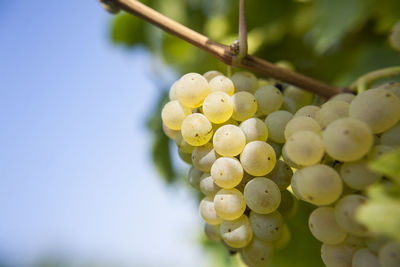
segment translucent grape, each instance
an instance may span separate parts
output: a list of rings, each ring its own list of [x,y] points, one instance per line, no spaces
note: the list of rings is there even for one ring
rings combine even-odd
[[[201,216],[206,223],[213,225],[217,225],[221,223],[222,222],[222,218],[220,218],[217,214],[216,210],[215,205],[212,198],[208,197],[204,197],[200,203],[200,212]]]
[[[252,141],[245,146],[240,156],[240,161],[242,165],[244,170],[248,173],[254,176],[262,176],[267,174],[272,171],[276,163],[276,157],[274,149],[267,143],[260,141]]]
[[[268,129],[265,123],[261,120],[257,118],[249,118],[241,123],[238,127],[242,130],[246,137],[246,142],[249,143],[249,142],[258,140],[259,141],[266,141],[268,137]]]
[[[232,95],[233,111],[232,118],[238,121],[243,121],[249,118],[253,117],[257,110],[257,101],[256,99],[251,93],[243,91],[244,92],[238,92]]]
[[[352,263],[352,267],[381,267],[377,256],[367,248],[357,250],[353,256]]]
[[[220,226],[218,225],[211,225],[206,223],[204,227],[204,231],[207,237],[210,241],[214,241],[215,242],[221,240],[220,230]]]
[[[283,98],[283,102],[281,108],[281,110],[287,111],[291,113],[292,114],[296,113],[300,107],[294,100],[284,95]]]
[[[254,233],[254,235],[262,241],[271,242],[278,240],[281,234],[282,227],[284,222],[282,216],[277,211],[267,214],[261,214],[251,211],[250,214],[250,223]]]
[[[387,90],[391,92],[400,99],[400,82],[389,82],[384,84],[378,87],[381,88],[385,90]]]
[[[309,228],[314,237],[323,243],[333,245],[338,244],[344,241],[346,237],[347,233],[340,227],[336,221],[335,216],[335,212],[334,208],[328,207],[321,207],[314,210],[311,214],[309,218]]]
[[[221,157],[216,160],[212,166],[211,171],[211,175],[215,183],[219,186],[223,188],[232,188],[238,185],[241,181],[243,177],[243,169],[238,159],[231,157]]]
[[[176,86],[177,82],[178,81],[174,82],[170,88],[169,93],[169,99],[170,101],[177,100],[178,100],[178,98],[176,94]]]
[[[243,71],[242,72],[238,72],[232,75],[231,79],[235,87],[235,92],[245,91],[249,92],[254,93],[258,87],[258,81],[256,77],[256,76],[249,72]]]
[[[355,252],[353,249],[346,245],[342,244],[337,245],[333,245],[323,244],[321,248],[321,257],[326,267],[352,267],[352,258]]]
[[[324,147],[323,143],[321,139],[318,135],[313,132],[309,131],[297,131],[289,137],[285,145],[287,156],[295,163],[303,166],[307,166],[316,164],[321,161],[324,154]]]
[[[214,77],[218,76],[223,75],[221,72],[214,70],[210,70],[212,71],[207,71],[207,72],[203,74],[203,76],[209,83]]]
[[[400,146],[400,123],[398,123],[392,127],[382,134],[380,139],[380,143],[381,145],[394,146]]]
[[[319,164],[312,166],[308,166],[298,170],[292,178],[292,188],[296,188],[296,195],[302,199],[310,203],[317,205],[328,205],[336,201],[341,195],[343,186],[342,181],[340,177],[336,171],[332,168],[325,165]]]
[[[274,242],[273,244],[275,248],[277,250],[285,248],[289,243],[291,238],[291,234],[289,228],[286,224],[283,224],[281,228],[281,233],[279,239]]]
[[[381,249],[378,256],[379,257],[379,261],[382,267],[396,267],[400,266],[400,244],[395,242],[390,242],[381,248]]]
[[[193,151],[195,147],[187,143],[184,139],[181,133],[182,132],[178,132],[176,137],[175,140],[177,146],[179,150],[183,152],[184,153],[191,154]]]
[[[230,96],[232,96],[233,95],[235,90],[233,82],[227,77],[226,77],[222,75],[218,75],[209,81],[210,89],[211,87],[211,92],[221,91],[226,93]]]
[[[185,106],[192,108],[200,107],[204,100],[211,90],[207,80],[201,75],[197,73],[189,73],[184,75],[177,81],[176,88],[176,94],[180,103]]]
[[[202,146],[196,147],[193,149],[191,156],[193,164],[196,168],[204,172],[209,172],[211,171],[211,167],[215,161],[218,157],[218,156],[214,149],[213,148],[212,144],[208,143]]]
[[[277,185],[271,180],[267,178],[261,177],[256,177],[247,183],[244,189],[244,198],[249,208],[254,211],[261,214],[267,214],[272,212],[276,210],[279,205],[281,200],[281,196],[280,191]]]
[[[354,98],[350,105],[349,113],[350,117],[356,118],[361,120],[368,124],[371,128],[373,133],[381,133],[387,130],[393,126],[399,121],[400,117],[400,100],[392,93],[388,91],[381,88],[375,88],[363,92]]]
[[[284,130],[285,139],[288,140],[291,135],[299,131],[310,131],[314,133],[319,135],[321,132],[321,127],[315,119],[309,117],[303,116],[297,116],[299,117],[295,117],[288,121]]]
[[[290,112],[282,110],[279,110],[274,112],[270,114],[265,118],[265,122],[269,131],[269,140],[270,140],[277,143],[284,143],[285,141],[285,136],[284,134],[285,128],[287,124],[293,117],[293,116]]]
[[[204,173],[192,166],[189,170],[187,177],[188,179],[189,184],[194,188],[200,190],[200,184],[201,176]]]
[[[323,141],[326,152],[333,158],[340,161],[354,161],[359,159],[368,153],[373,143],[373,136],[368,125],[364,122],[354,118],[341,118],[328,125],[323,135]]]
[[[220,233],[223,240],[230,246],[234,248],[240,248],[244,247],[250,243],[252,239],[253,234],[248,217],[245,215],[243,215],[238,218],[230,221],[224,220],[220,226]]]
[[[206,144],[211,139],[213,132],[212,125],[208,119],[203,115],[199,113],[195,113],[188,116],[184,119],[182,123],[181,132],[183,137],[187,143],[193,146],[201,146]]]
[[[282,216],[286,219],[293,217],[296,213],[298,209],[298,201],[296,197],[290,192],[288,190],[284,190],[282,191],[281,192],[281,201],[279,206],[277,210],[279,211]]]
[[[337,94],[335,96],[331,97],[329,101],[334,100],[344,101],[350,104],[352,100],[356,97],[356,95],[349,93],[341,93]]]
[[[241,251],[241,255],[244,262],[248,265],[252,267],[262,267],[267,266],[267,265],[271,258],[273,253],[273,248],[272,244],[265,242],[262,241],[255,237],[254,237],[250,244],[242,249]]]
[[[208,173],[203,173],[200,178],[199,188],[202,193],[207,196],[213,198],[217,192],[221,189],[218,185],[215,184],[213,179],[211,175]]]
[[[163,131],[165,134],[165,135],[169,137],[169,138],[174,140],[176,137],[179,131],[175,130],[173,130],[169,128],[164,124],[166,123],[162,123],[162,127]]]
[[[163,123],[169,128],[173,130],[179,130],[181,129],[181,125],[183,121],[186,117],[192,113],[192,109],[183,106],[176,100],[174,100],[169,102],[163,107],[161,114]]]
[[[186,163],[191,165],[192,164],[191,155],[190,153],[186,153],[182,151],[179,148],[178,150],[178,154],[181,159]]]
[[[363,190],[380,179],[382,176],[374,172],[368,168],[368,162],[365,160],[360,160],[355,162],[348,162],[343,164],[340,168],[340,174],[344,182],[350,187],[357,190]]]
[[[230,189],[222,189],[218,191],[214,198],[215,207],[216,213],[217,211],[218,216],[225,220],[234,220],[240,217],[244,213],[246,206],[245,200],[243,194],[238,190],[234,188]]]
[[[348,195],[339,200],[335,207],[335,215],[337,223],[345,230],[349,233],[355,236],[362,237],[368,236],[370,234],[367,228],[356,221],[355,214],[358,208],[366,202],[366,197],[359,195]]]
[[[297,111],[294,115],[294,117],[304,116],[309,117],[315,119],[316,119],[316,114],[320,109],[320,107],[312,105],[308,105],[303,107],[298,110]]]
[[[232,116],[233,110],[233,104],[231,98],[227,93],[223,92],[211,92],[205,99],[202,106],[203,114],[213,123],[219,124],[224,122],[228,120]]]
[[[296,169],[300,169],[304,167],[304,166],[297,164],[291,160],[289,156],[287,155],[286,144],[282,147],[282,157],[285,162],[286,163],[291,167]]]
[[[285,190],[290,184],[293,173],[292,169],[290,168],[288,164],[281,160],[278,160],[273,170],[265,176],[275,182],[280,190]]]
[[[266,85],[257,89],[254,95],[257,100],[258,108],[258,112],[263,115],[267,115],[273,112],[278,110],[281,106],[283,102],[283,97],[280,91],[274,86],[270,85]]]
[[[321,126],[325,127],[327,126],[334,121],[340,118],[348,117],[350,104],[344,101],[340,100],[331,100],[322,105],[320,110],[316,115],[317,119],[316,120],[321,123]]]
[[[219,154],[223,156],[235,156],[241,153],[246,145],[246,139],[245,135],[242,130],[238,127],[234,125],[224,125],[217,130],[214,135],[213,140],[213,144],[215,151]]]
[[[309,105],[312,103],[314,97],[313,94],[307,91],[306,91],[294,86],[289,86],[285,88],[284,91],[283,95],[294,101],[296,103],[297,109],[304,106]]]

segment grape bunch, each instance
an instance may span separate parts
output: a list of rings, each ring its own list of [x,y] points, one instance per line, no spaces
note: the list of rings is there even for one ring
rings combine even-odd
[[[390,83],[365,91],[357,96],[349,93],[338,94],[321,105],[313,105],[316,101],[312,94],[294,86],[282,84],[272,80],[259,79],[251,73],[243,71],[236,73],[229,78],[216,71],[209,71],[203,75],[195,73],[186,74],[173,84],[169,93],[169,102],[163,107],[161,115],[165,134],[176,142],[179,155],[184,161],[192,165],[188,174],[188,182],[204,195],[199,206],[201,216],[205,222],[205,234],[212,241],[220,241],[233,253],[238,252],[245,263],[250,266],[267,266],[275,250],[283,249],[289,242],[291,234],[286,222],[296,213],[297,204],[299,200],[318,206],[309,216],[309,228],[313,236],[322,242],[321,255],[323,261],[327,267],[400,266],[400,244],[374,234],[355,220],[355,214],[358,208],[368,201],[364,191],[372,184],[387,181],[379,174],[368,169],[368,162],[400,145],[400,83]]]

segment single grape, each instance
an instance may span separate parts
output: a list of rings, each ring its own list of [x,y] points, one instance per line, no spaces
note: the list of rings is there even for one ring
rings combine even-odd
[[[251,211],[250,214],[250,223],[254,233],[256,237],[263,241],[270,242],[277,241],[280,237],[282,232],[282,228],[284,223],[282,216],[277,211],[267,214],[261,214]]]
[[[291,160],[287,153],[286,147],[286,143],[284,146],[283,144],[282,151],[282,157],[285,162],[286,163],[291,167],[296,169],[300,169],[304,167],[304,166],[297,164]]]
[[[189,73],[184,75],[177,81],[176,88],[176,94],[180,103],[184,106],[191,108],[195,108],[201,106],[204,100],[211,90],[207,80],[201,75],[197,73]]]
[[[281,110],[287,111],[291,113],[292,114],[294,114],[299,110],[300,106],[292,99],[284,95],[283,98],[283,102],[281,108]]]
[[[353,256],[352,263],[352,267],[381,267],[377,256],[367,248],[357,250]]]
[[[297,111],[294,115],[294,117],[305,116],[314,119],[316,119],[316,114],[320,109],[320,107],[312,105],[308,105],[303,107],[298,110]]]
[[[243,194],[238,190],[234,188],[230,189],[222,189],[218,191],[214,198],[215,207],[216,213],[217,211],[218,216],[225,220],[234,220],[240,217],[244,213],[246,206],[245,200]]]
[[[219,186],[223,188],[232,188],[238,185],[241,181],[243,177],[243,169],[238,159],[231,157],[219,157],[214,163],[211,168],[211,175],[215,183]]]
[[[321,127],[316,120],[310,117],[302,116],[297,116],[288,121],[284,130],[284,133],[286,141],[288,140],[290,136],[299,131],[310,131],[318,135],[321,133]]]
[[[200,183],[201,177],[203,173],[204,172],[202,172],[194,167],[193,165],[189,170],[187,177],[188,179],[189,184],[194,188],[198,190],[200,190]]]
[[[254,95],[257,100],[258,108],[258,112],[263,115],[267,115],[273,112],[278,110],[281,106],[283,102],[283,97],[280,91],[274,86],[270,85],[266,85],[257,89]]]
[[[254,93],[258,87],[258,81],[256,77],[256,76],[251,73],[246,71],[241,71],[243,72],[238,72],[232,75],[231,79],[235,87],[235,92],[245,91],[249,92]]]
[[[209,83],[214,77],[222,75],[224,75],[220,72],[215,70],[210,70],[203,74],[203,76]]]
[[[254,237],[250,244],[242,249],[241,252],[241,256],[243,261],[248,265],[252,267],[262,267],[267,266],[267,265],[271,258],[273,253],[273,245],[267,242],[262,241],[255,237]]]
[[[178,132],[176,138],[175,137],[175,142],[179,150],[185,153],[191,154],[193,151],[195,147],[187,143],[184,139],[181,133],[182,132]]]
[[[262,176],[267,174],[272,171],[276,163],[276,157],[274,149],[266,142],[258,141],[252,141],[245,146],[240,156],[240,161],[242,165],[244,170],[248,173],[254,176]]]
[[[215,205],[212,198],[206,196],[200,203],[200,212],[201,216],[206,223],[213,225],[217,225],[221,223],[222,222],[222,218],[220,218],[217,214],[216,210]]]
[[[351,188],[358,190],[363,190],[380,179],[381,175],[369,169],[368,165],[368,161],[364,160],[360,160],[353,162],[347,162],[343,164],[340,168],[340,174],[344,182]]]
[[[161,114],[163,123],[169,128],[173,130],[179,130],[181,129],[181,125],[183,121],[186,117],[192,113],[191,109],[183,106],[176,100],[174,100],[169,102],[163,107],[162,112]]]
[[[215,151],[219,154],[223,156],[236,156],[242,152],[246,144],[246,139],[245,135],[241,129],[237,126],[233,125],[224,125],[217,130],[214,135],[213,140],[213,144]]]
[[[249,118],[253,117],[257,110],[257,100],[251,93],[243,91],[241,92],[237,92],[232,96],[233,110],[232,118],[238,121],[243,121]]]
[[[293,117],[293,116],[290,112],[282,110],[278,110],[278,111],[273,112],[266,117],[265,120],[265,124],[266,124],[269,131],[269,142],[270,140],[277,143],[284,143],[285,141],[285,136],[284,134],[285,128],[287,124]]]
[[[220,226],[220,234],[223,240],[230,246],[234,248],[240,248],[244,247],[250,243],[252,239],[253,234],[248,217],[245,215],[241,215],[239,218],[229,221],[223,220]]]
[[[272,212],[276,210],[279,205],[281,200],[281,196],[280,191],[277,185],[271,180],[267,178],[261,177],[256,177],[247,183],[244,189],[244,196],[247,206],[252,210],[258,213],[263,214],[267,214]]]
[[[178,81],[174,82],[170,88],[169,93],[169,100],[171,100],[169,101],[178,100],[178,98],[176,92],[176,85]]]
[[[173,130],[169,128],[164,124],[166,123],[162,123],[162,127],[163,131],[167,137],[169,137],[171,139],[175,140],[176,137],[179,131],[177,130]]]
[[[211,225],[206,223],[204,227],[204,231],[207,237],[210,241],[214,241],[214,242],[222,240],[221,239],[220,230],[220,226],[218,225]]]
[[[209,172],[211,171],[211,167],[215,161],[218,157],[218,156],[214,149],[213,148],[212,144],[208,143],[204,145],[196,147],[194,149],[192,152],[191,156],[193,164],[196,168],[204,172]]]
[[[382,267],[396,267],[400,266],[400,244],[396,242],[389,242],[389,243],[382,247],[379,252],[378,257],[379,257],[379,261]]]
[[[181,159],[186,163],[192,165],[191,155],[190,153],[186,153],[182,151],[179,148],[178,150],[178,154]]]
[[[200,178],[199,188],[202,193],[207,196],[213,198],[217,192],[221,189],[218,185],[216,185],[212,177],[209,173],[203,173]]]
[[[278,160],[274,168],[271,172],[266,175],[266,178],[268,178],[275,182],[280,190],[284,190],[290,185],[291,179],[293,175],[293,172],[289,165],[284,162],[285,161],[279,160]]]
[[[249,118],[241,123],[238,127],[242,130],[246,137],[246,142],[249,143],[249,142],[258,140],[259,141],[266,141],[268,137],[268,129],[265,123],[261,120],[257,118]]]
[[[393,81],[384,84],[378,87],[386,90],[387,90],[391,92],[400,99],[400,82],[393,82]]]
[[[323,143],[321,139],[318,135],[313,132],[309,131],[297,131],[289,137],[285,145],[287,156],[295,163],[299,165],[306,166],[314,165],[321,161],[324,154],[324,147]]]
[[[329,101],[334,100],[344,101],[350,104],[352,101],[356,96],[356,95],[349,93],[341,93],[337,94],[335,96],[331,97]]]
[[[346,237],[347,233],[340,227],[336,221],[335,216],[335,212],[334,208],[328,207],[321,207],[314,210],[311,214],[309,218],[309,228],[314,237],[323,243],[333,245],[338,244],[344,241]]]
[[[213,132],[212,125],[208,119],[203,115],[199,113],[195,113],[188,116],[183,120],[181,130],[182,135],[185,141],[189,144],[193,146],[201,146],[206,144],[211,139]]]
[[[232,116],[233,110],[233,104],[231,98],[227,93],[223,92],[211,92],[205,99],[202,106],[203,114],[213,123],[219,124],[224,122],[228,120]]]
[[[316,120],[321,123],[321,126],[325,127],[327,126],[334,121],[340,118],[348,117],[350,104],[344,101],[340,100],[330,100],[321,106],[321,108],[319,112],[317,112],[316,116]]]
[[[233,82],[229,78],[222,75],[218,75],[209,81],[210,89],[211,87],[211,92],[214,92],[219,91],[227,93],[230,97],[231,96],[233,95],[235,90]]]
[[[321,257],[326,267],[352,267],[352,259],[355,252],[355,250],[344,244],[334,245],[322,244],[321,251]]]

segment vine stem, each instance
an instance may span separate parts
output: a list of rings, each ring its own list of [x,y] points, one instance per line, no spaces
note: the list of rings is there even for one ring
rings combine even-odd
[[[400,75],[400,66],[393,66],[395,67],[390,67],[373,71],[366,74],[360,77],[354,82],[351,84],[350,89],[355,90],[356,88],[358,93],[362,93],[364,91],[374,82],[378,80],[383,78],[387,78],[393,76]]]
[[[245,0],[239,0],[239,51],[238,55],[234,58],[234,62],[235,64],[240,63],[240,62],[248,53],[247,31],[246,21],[245,10]]]
[[[341,92],[342,88],[337,88],[306,76],[286,69],[281,68],[267,61],[251,55],[245,55],[239,62],[235,60],[236,54],[232,52],[229,46],[216,42],[201,34],[167,17],[136,0],[106,0],[113,3],[121,9],[136,16],[185,41],[197,47],[214,56],[225,64],[246,69],[267,77],[271,77],[276,79],[299,87],[303,89],[325,97],[330,97]]]

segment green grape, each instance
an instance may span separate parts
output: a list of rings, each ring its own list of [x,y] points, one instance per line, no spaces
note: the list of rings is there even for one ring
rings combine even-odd
[[[176,100],[175,100],[168,102],[163,108],[161,114],[163,123],[169,128],[173,130],[180,130],[181,128],[182,123],[185,118],[192,113],[191,109],[183,106]]]
[[[240,154],[243,150],[246,144],[246,139],[245,135],[241,129],[237,126],[233,125],[224,125],[217,130],[214,135],[213,140],[213,144],[215,151],[219,154],[223,156],[235,156]]]
[[[243,193],[244,191],[244,189],[247,183],[255,177],[251,175],[245,172],[244,171],[243,177],[240,183],[236,187],[237,189]]]
[[[281,106],[283,102],[283,97],[280,91],[275,86],[271,85],[266,85],[257,89],[254,95],[257,101],[258,107],[258,112],[263,115],[267,115],[273,112],[278,110]]]
[[[232,124],[230,125],[238,126],[239,124],[240,123],[235,120],[231,118],[229,119],[225,122],[220,124],[213,124],[213,131],[214,133],[221,127],[225,125]]]
[[[368,237],[365,241],[366,246],[367,244],[368,249],[377,254],[378,254],[380,249],[389,242],[389,238],[386,236],[373,236],[369,238]]]
[[[290,185],[291,179],[293,175],[293,172],[289,165],[287,165],[284,161],[280,160],[278,160],[274,168],[271,172],[266,175],[266,178],[268,178],[275,182],[280,190],[284,190]]]
[[[380,142],[381,145],[394,146],[400,146],[400,122],[398,123],[389,129],[381,135]]]
[[[196,168],[204,172],[210,172],[211,168],[211,167],[215,161],[218,157],[218,156],[214,149],[213,148],[212,144],[208,143],[202,146],[196,147],[193,149],[191,156],[193,164]]]
[[[282,227],[284,223],[282,216],[277,211],[267,214],[261,214],[251,211],[250,214],[250,223],[254,233],[256,237],[263,241],[270,242],[277,241],[280,237],[282,232]]]
[[[282,192],[281,190],[281,201],[279,206],[277,210],[278,210],[281,215],[286,219],[288,219],[292,217],[297,213],[298,207],[298,201],[297,199],[292,193],[287,190],[283,190]]]
[[[310,214],[309,221],[309,228],[314,237],[320,241],[326,244],[335,245],[340,243],[344,241],[346,237],[347,233],[340,227],[336,221],[335,216],[335,212],[334,208],[330,207],[321,207],[316,209]]]
[[[243,132],[245,134],[246,140],[247,143],[258,140],[259,141],[266,141],[268,137],[268,129],[265,123],[261,120],[257,118],[250,118],[240,123],[239,127]]]
[[[348,117],[350,104],[344,101],[340,100],[330,100],[321,106],[321,108],[319,112],[317,112],[316,116],[316,120],[321,123],[321,126],[325,127],[327,126],[334,121],[340,118]]]
[[[400,51],[400,21],[396,22],[392,28],[391,33],[389,37],[389,42],[392,48],[396,50]]]
[[[292,178],[292,189],[296,190],[295,193],[298,197],[312,204],[317,205],[328,205],[336,201],[341,195],[343,186],[342,181],[340,177],[336,171],[332,168],[325,165],[319,164],[312,166],[308,166],[298,170]]]
[[[222,188],[232,188],[238,185],[241,181],[243,177],[243,169],[238,159],[231,157],[219,157],[214,163],[211,168],[211,175],[215,183]]]
[[[233,104],[231,98],[227,93],[223,92],[211,92],[205,99],[202,106],[203,114],[213,123],[219,124],[225,122],[232,116],[233,110]]]
[[[276,163],[276,157],[274,149],[266,142],[258,141],[252,141],[245,146],[240,156],[240,161],[242,165],[244,170],[248,173],[254,176],[262,176],[267,174],[272,171]]]
[[[203,173],[200,178],[199,188],[202,193],[207,196],[213,198],[217,192],[221,189],[218,185],[216,185],[212,177],[209,173]]]
[[[376,145],[374,146],[373,146],[367,155],[368,156],[366,156],[369,161],[372,161],[377,159],[384,154],[395,150],[395,147],[394,147],[387,145]]]
[[[288,156],[286,148],[286,143],[284,146],[283,144],[282,151],[282,157],[285,162],[286,163],[291,167],[296,169],[300,169],[304,167],[304,166],[297,164],[291,160]]]
[[[276,240],[273,244],[275,248],[275,249],[279,250],[285,248],[289,243],[291,238],[291,234],[289,228],[286,224],[283,224],[281,228],[281,234],[278,240]]]
[[[357,250],[353,256],[352,263],[352,267],[381,267],[377,256],[367,248]]]
[[[179,131],[175,130],[173,130],[169,128],[164,124],[166,123],[162,123],[162,127],[163,131],[167,137],[169,137],[171,139],[175,140],[176,137]]]
[[[280,158],[282,153],[282,149],[283,145],[281,144],[276,143],[272,141],[268,140],[267,144],[268,143],[274,150],[276,155],[276,158]]]
[[[273,245],[269,243],[265,242],[262,241],[255,237],[254,237],[250,244],[242,249],[241,252],[241,256],[243,261],[248,265],[252,267],[266,267],[271,258],[273,254]]]
[[[234,85],[235,89],[236,92],[245,91],[252,93],[254,93],[258,87],[258,81],[256,77],[256,76],[251,73],[246,71],[241,71],[243,72],[238,72],[232,75],[231,79]]]
[[[400,82],[389,82],[384,84],[378,87],[381,88],[385,90],[387,90],[391,92],[400,99]]]
[[[316,114],[320,109],[320,107],[312,105],[308,105],[303,107],[298,110],[297,111],[294,115],[294,117],[305,116],[314,119],[316,119]]]
[[[190,153],[186,153],[182,151],[179,148],[178,150],[178,154],[181,159],[186,163],[191,165],[192,164],[191,155]]]
[[[290,112],[282,110],[281,110],[270,113],[265,119],[265,124],[266,124],[269,131],[269,142],[270,140],[277,143],[284,143],[285,141],[285,136],[284,134],[285,128],[287,124],[293,117],[293,116]]]
[[[169,99],[170,101],[177,100],[178,100],[178,98],[176,94],[176,85],[178,81],[174,82],[170,88],[169,93]]]
[[[236,248],[241,248],[246,246],[252,241],[253,234],[248,217],[245,215],[243,215],[238,218],[230,221],[224,220],[220,226],[220,234],[225,243],[231,247]]]
[[[248,207],[252,210],[258,213],[263,214],[267,214],[272,212],[276,210],[280,204],[281,198],[281,194],[279,189],[277,185],[271,180],[267,178],[263,177],[256,177],[249,181],[246,185],[244,189],[244,198]]]
[[[350,104],[352,101],[356,96],[356,95],[349,93],[340,93],[338,94],[337,94],[330,98],[329,101],[333,100],[344,101]]]
[[[217,214],[215,205],[212,198],[206,196],[206,197],[201,200],[200,205],[200,212],[201,216],[206,223],[213,225],[217,225],[221,223],[222,222],[222,218],[220,218]]]
[[[321,161],[324,154],[324,147],[323,143],[321,139],[318,135],[313,132],[309,131],[297,131],[289,137],[285,145],[286,152],[288,157],[295,163],[299,165],[306,166],[314,165]]]
[[[289,86],[284,89],[283,95],[294,101],[297,107],[296,110],[304,106],[309,105],[313,102],[313,98],[314,98],[313,94],[307,91],[306,91],[294,86]]]
[[[183,152],[184,153],[191,154],[193,151],[195,147],[187,143],[184,139],[181,133],[182,132],[178,132],[176,137],[175,140],[177,146],[179,150]]]
[[[373,133],[381,133],[387,130],[393,126],[399,121],[400,117],[400,100],[392,93],[388,91],[381,88],[375,88],[363,92],[354,98],[354,99],[350,105],[349,116],[363,121],[368,124],[371,128]]]
[[[310,131],[318,135],[321,133],[321,127],[316,120],[310,117],[302,116],[297,116],[299,117],[295,117],[288,121],[284,130],[284,134],[286,141],[290,138],[290,136],[299,131]]]
[[[206,223],[204,227],[204,230],[205,234],[210,241],[216,242],[221,240],[220,230],[220,226],[218,225],[211,225]]]
[[[200,190],[200,183],[201,177],[203,173],[204,172],[202,172],[194,167],[193,165],[189,170],[187,177],[188,179],[189,184],[194,188],[198,190]]]
[[[233,110],[232,118],[238,121],[243,121],[254,116],[257,110],[257,100],[251,93],[243,91],[241,92],[237,92],[232,96]]]
[[[349,233],[355,236],[360,237],[365,237],[370,235],[368,229],[363,225],[357,222],[355,218],[355,214],[358,208],[366,202],[367,198],[363,196],[354,194],[352,195],[348,195],[339,200],[335,207],[335,215],[337,223],[345,230]]]
[[[347,246],[348,246],[355,251],[356,251],[362,248],[366,247],[366,239],[363,237],[359,237],[352,235],[348,233],[346,238],[342,244],[344,244]],[[335,217],[336,219],[336,214]]]
[[[378,255],[379,261],[382,267],[396,267],[400,266],[400,244],[396,242],[390,242],[382,247],[380,250]]]
[[[246,206],[245,200],[243,194],[238,190],[234,188],[230,189],[222,189],[218,191],[214,198],[215,209],[219,217],[225,220],[234,220],[240,217],[244,213]]]
[[[181,128],[181,132],[184,139],[187,143],[193,146],[201,146],[206,144],[211,139],[213,132],[212,125],[208,119],[203,115],[199,113],[195,113],[188,116],[183,120]]]
[[[325,149],[328,155],[337,160],[342,161],[354,161],[359,159],[368,153],[373,143],[373,136],[368,125],[364,122],[354,118],[341,118],[328,125],[323,134],[323,141]]]
[[[355,252],[353,249],[348,246],[344,244],[334,245],[322,244],[321,251],[321,257],[326,267],[352,267],[352,259]]]
[[[180,103],[184,106],[191,108],[195,108],[201,106],[204,100],[211,90],[207,80],[201,75],[197,73],[189,73],[182,76],[178,81],[176,85],[176,94]]]
[[[295,114],[298,110],[300,108],[294,100],[284,95],[283,98],[283,102],[281,108],[281,110],[287,111],[291,113],[291,114]]]
[[[340,174],[344,182],[351,188],[358,190],[363,190],[380,179],[381,175],[372,171],[368,167],[368,161],[364,160],[360,160],[353,162],[347,162],[343,164],[340,168]]]
[[[211,87],[211,92],[221,91],[226,93],[230,96],[232,96],[233,95],[235,90],[233,82],[227,77],[226,77],[222,75],[218,75],[209,81],[210,89]]]
[[[203,76],[209,83],[214,77],[218,76],[223,75],[221,72],[214,70],[210,70],[212,71],[207,71],[207,72],[203,74]]]

